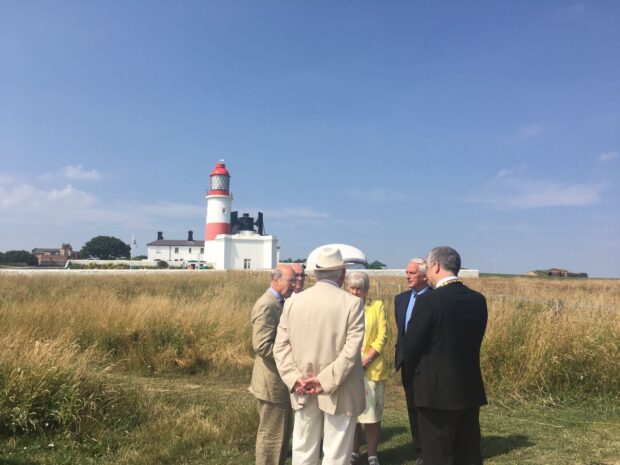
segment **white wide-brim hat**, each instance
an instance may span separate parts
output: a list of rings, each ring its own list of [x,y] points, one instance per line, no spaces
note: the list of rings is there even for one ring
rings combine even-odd
[[[339,249],[330,247],[325,247],[320,249],[316,260],[316,270],[320,271],[323,270],[327,271],[332,270],[344,269],[346,266],[343,259],[342,255]]]

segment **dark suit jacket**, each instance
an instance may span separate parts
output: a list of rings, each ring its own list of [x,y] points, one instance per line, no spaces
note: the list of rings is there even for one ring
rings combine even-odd
[[[481,406],[487,403],[480,367],[480,348],[487,322],[487,309],[485,297],[459,282],[443,286],[417,298],[414,313],[404,341],[404,363],[407,376],[412,377],[415,400],[416,407],[425,407],[443,410],[462,410]]]
[[[404,330],[404,326],[407,307],[410,300],[412,291],[408,290],[395,296],[394,302],[395,314],[395,318],[398,332],[395,347],[395,368],[397,372],[400,369],[403,363],[403,356]]]

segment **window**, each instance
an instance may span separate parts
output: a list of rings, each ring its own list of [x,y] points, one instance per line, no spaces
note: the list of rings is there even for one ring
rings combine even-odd
[[[203,247],[201,248],[200,249],[200,253],[204,253],[204,247]]]
[[[192,253],[192,249],[190,246],[188,253],[192,254],[190,253]]]
[[[245,259],[244,260],[244,264],[243,268],[246,269],[250,269],[251,267],[251,259],[247,258]]]
[[[179,253],[179,248],[177,247],[175,247],[174,253],[177,254]]]

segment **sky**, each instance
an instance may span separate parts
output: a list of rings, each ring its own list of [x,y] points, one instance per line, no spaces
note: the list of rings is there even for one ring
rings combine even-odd
[[[65,241],[77,249],[95,235],[112,235],[129,243],[134,234],[141,255],[160,230],[167,239],[186,239],[188,230],[203,238],[209,173],[222,158],[230,171],[234,211],[264,214],[267,233],[278,236],[281,258],[305,258],[315,247],[329,243],[349,243],[392,268],[404,268],[409,258],[424,256],[433,246],[450,245],[460,252],[464,266],[486,272],[519,273],[556,266],[598,277],[620,277],[620,2],[614,1],[372,1],[44,1],[4,0],[0,17],[0,251],[60,246]]]

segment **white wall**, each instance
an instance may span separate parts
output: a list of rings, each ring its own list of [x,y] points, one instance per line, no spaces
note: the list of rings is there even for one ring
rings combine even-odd
[[[199,261],[204,259],[204,251],[200,252],[205,246],[161,246],[153,245],[155,246],[147,246],[147,254],[148,260],[178,261],[196,260]]]
[[[214,241],[207,241],[205,244],[205,259],[206,263],[212,265],[216,270],[235,269],[244,269],[244,264],[246,259],[250,260],[250,269],[256,270],[267,269],[271,269],[276,266],[277,254],[277,238],[274,236],[266,236],[237,234],[235,235],[218,235]]]

